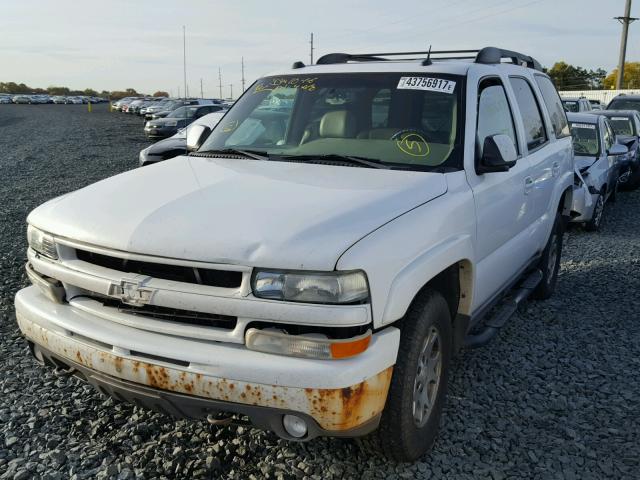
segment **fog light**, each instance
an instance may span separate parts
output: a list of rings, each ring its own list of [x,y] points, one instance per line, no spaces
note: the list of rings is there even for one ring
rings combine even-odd
[[[301,418],[297,416],[288,414],[283,416],[283,425],[285,429],[288,434],[295,438],[300,438],[304,437],[307,433],[307,426],[305,421]]]

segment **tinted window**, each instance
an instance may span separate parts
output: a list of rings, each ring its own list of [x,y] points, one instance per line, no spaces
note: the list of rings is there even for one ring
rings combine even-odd
[[[579,111],[579,107],[578,102],[574,101],[562,101],[563,106],[565,111],[572,112],[577,112]]]
[[[547,107],[551,121],[552,127],[554,131],[556,138],[561,138],[569,135],[569,130],[566,115],[559,96],[553,84],[549,78],[538,75],[536,75],[535,79],[539,87],[543,97],[544,102]]]
[[[478,105],[477,140],[477,144],[479,156],[481,156],[485,138],[489,136],[499,134],[508,135],[513,141],[517,148],[517,144],[512,114],[509,105],[504,88],[498,79],[491,79],[484,82],[480,86]]]
[[[534,149],[545,143],[547,139],[540,110],[531,87],[527,81],[521,78],[511,78],[510,81],[515,94],[522,118],[524,127],[527,146],[529,150]]]

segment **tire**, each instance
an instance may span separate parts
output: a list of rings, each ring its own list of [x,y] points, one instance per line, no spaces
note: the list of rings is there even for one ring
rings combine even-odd
[[[542,300],[547,299],[551,297],[555,290],[560,264],[564,231],[564,221],[559,211],[556,215],[551,233],[542,255],[538,267],[543,273],[542,279],[532,294],[532,298]]]
[[[601,227],[603,217],[604,217],[605,206],[604,195],[599,193],[594,209],[591,220],[585,224],[585,229],[588,231],[599,231]]]
[[[401,324],[401,337],[398,358],[394,369],[386,404],[378,431],[373,434],[377,449],[387,458],[397,461],[413,461],[425,454],[432,446],[437,436],[441,415],[445,400],[452,349],[451,318],[448,304],[438,291],[427,290],[418,297],[407,313]],[[426,377],[436,379],[437,383],[429,382],[430,387],[426,390],[422,382],[422,395],[413,396],[420,387],[418,364],[427,356],[421,355],[430,344],[432,349],[429,357],[433,359],[433,369],[420,368],[423,373],[435,370],[435,374]],[[423,401],[431,396],[431,407],[419,409],[422,414],[422,419],[418,419],[419,413],[414,418],[414,407],[424,405]]]

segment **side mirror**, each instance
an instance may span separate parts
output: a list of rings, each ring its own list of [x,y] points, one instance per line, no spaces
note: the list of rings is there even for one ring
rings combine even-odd
[[[493,172],[506,172],[515,165],[517,158],[517,153],[515,145],[513,141],[508,135],[500,134],[485,137],[483,148],[483,153],[477,168],[477,173],[481,174]]]
[[[607,152],[608,155],[615,156],[623,155],[628,153],[628,148],[622,144],[616,143],[611,146]]]
[[[210,128],[204,125],[190,125],[187,129],[186,141],[187,145],[187,150],[189,152],[198,150],[200,147],[208,137],[211,132]]]

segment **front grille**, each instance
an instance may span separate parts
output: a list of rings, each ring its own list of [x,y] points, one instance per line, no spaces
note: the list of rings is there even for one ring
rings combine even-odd
[[[76,249],[76,255],[78,259],[95,265],[128,273],[134,273],[161,279],[226,288],[239,288],[242,281],[242,272],[222,270],[217,270],[165,264],[126,259],[96,253],[79,249]]]
[[[120,312],[132,315],[181,323],[187,325],[193,325],[233,330],[237,322],[237,317],[223,315],[170,308],[151,305],[137,306],[131,306],[114,299],[93,298],[107,307],[117,308]]]

